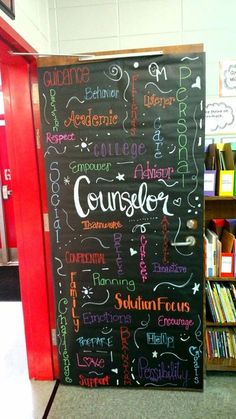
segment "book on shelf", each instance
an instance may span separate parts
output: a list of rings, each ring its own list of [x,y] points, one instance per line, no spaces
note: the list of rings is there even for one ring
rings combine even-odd
[[[222,329],[216,328],[208,328],[206,331],[206,350],[208,359],[218,358],[221,359],[236,359],[236,328],[226,328]]]
[[[208,306],[210,315],[213,321],[214,322],[222,324],[227,322],[230,323],[236,323],[236,308],[235,303],[232,297],[231,290],[228,283],[212,282],[207,281],[206,286],[206,293]]]

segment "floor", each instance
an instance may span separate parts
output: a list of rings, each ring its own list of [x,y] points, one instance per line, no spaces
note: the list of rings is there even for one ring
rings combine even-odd
[[[77,387],[57,386],[55,382],[49,382],[29,381],[27,374],[27,366],[23,327],[22,307],[21,302],[0,302],[0,329],[1,333],[0,344],[0,419],[7,419],[57,419],[159,419],[188,419],[213,418],[236,419],[236,374],[230,373],[226,374],[218,373],[207,375],[205,382],[205,388],[203,393],[174,391],[163,391],[135,389],[85,389]],[[56,394],[49,412],[45,415],[51,395],[57,387]]]

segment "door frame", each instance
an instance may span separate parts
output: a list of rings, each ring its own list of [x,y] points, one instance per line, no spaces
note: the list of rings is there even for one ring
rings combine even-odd
[[[12,184],[19,263],[19,272],[27,354],[29,377],[40,380],[55,380],[55,373],[51,327],[52,321],[52,314],[53,296],[49,285],[45,245],[45,237],[42,206],[42,197],[36,145],[31,95],[30,76],[35,65],[35,60],[33,56],[12,56],[8,51],[26,52],[31,53],[36,52],[13,28],[0,17],[0,63],[4,96],[7,144],[10,165],[12,173]],[[17,318],[15,326],[17,328]]]

